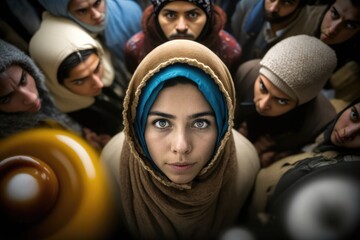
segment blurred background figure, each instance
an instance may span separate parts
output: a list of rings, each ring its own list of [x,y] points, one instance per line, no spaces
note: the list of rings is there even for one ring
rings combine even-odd
[[[142,29],[140,24],[142,11],[138,4],[136,2],[129,0],[46,0],[38,0],[47,11],[56,16],[60,16],[71,19],[87,30],[90,34],[94,35],[100,34],[105,47],[120,60],[124,62],[124,48],[128,39]]]
[[[82,125],[98,135],[102,135],[104,143],[112,136],[122,130],[122,122],[121,118],[122,104],[125,89],[118,85],[111,62],[98,41],[93,38],[78,25],[72,21],[63,18],[61,22],[55,17],[45,12],[43,21],[39,29],[32,38],[30,42],[30,55],[45,73],[46,77],[46,83],[55,101],[55,105],[63,112],[70,116]]]
[[[336,116],[327,126],[326,130],[318,137],[316,142],[306,152],[281,159],[269,167],[260,171],[257,177],[254,194],[251,201],[252,217],[256,219],[255,229],[259,227],[256,232],[260,233],[259,239],[267,239],[269,235],[276,238],[305,239],[357,239],[360,235],[358,227],[360,223],[360,184],[360,179],[359,175],[360,165],[360,98],[357,98],[340,112]]]
[[[307,5],[307,0],[240,0],[237,5],[231,19],[232,33],[243,49],[243,53],[241,63],[256,58],[262,58],[267,51],[278,42],[288,37],[300,34],[306,34],[311,36],[315,36],[317,32],[317,28],[327,7],[326,5]]]

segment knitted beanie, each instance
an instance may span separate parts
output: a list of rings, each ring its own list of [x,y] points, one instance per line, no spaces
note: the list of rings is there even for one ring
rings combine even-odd
[[[208,17],[211,16],[212,9],[212,5],[211,0],[179,0],[182,1],[186,1],[194,4],[200,8],[205,12]],[[152,3],[154,7],[154,15],[157,16],[162,8],[167,4],[167,3],[172,2],[177,0],[151,0]]]
[[[260,62],[261,67],[259,72],[270,80],[275,86],[281,90],[300,105],[314,99],[320,92],[331,75],[337,63],[336,53],[327,45],[317,38],[306,35],[298,35],[296,36],[289,37],[281,41],[268,50],[268,51]]]

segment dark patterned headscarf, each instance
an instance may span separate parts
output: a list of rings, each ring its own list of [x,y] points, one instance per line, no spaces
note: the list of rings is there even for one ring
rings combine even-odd
[[[212,5],[211,0],[179,0],[182,1],[186,1],[194,4],[200,8],[205,12],[208,17],[211,16],[212,10]],[[157,16],[162,8],[167,4],[167,3],[172,2],[177,0],[151,0],[152,3],[154,7],[154,15]]]
[[[316,152],[335,151],[340,152],[344,154],[349,154],[355,152],[355,153],[359,153],[359,149],[352,149],[343,147],[339,147],[335,145],[331,142],[331,134],[335,126],[335,125],[340,117],[345,111],[358,103],[360,103],[360,97],[357,97],[342,110],[338,113],[337,114],[332,122],[330,122],[324,132],[324,141],[321,143],[319,145],[315,150]]]

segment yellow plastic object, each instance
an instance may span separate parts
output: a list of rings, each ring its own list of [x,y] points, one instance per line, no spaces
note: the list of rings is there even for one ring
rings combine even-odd
[[[99,154],[82,139],[76,135],[63,130],[49,129],[33,129],[10,137],[0,142],[0,183],[1,189],[12,189],[7,185],[22,186],[21,180],[29,185],[20,191],[17,187],[12,187],[15,193],[3,192],[0,196],[4,206],[8,206],[8,218],[1,221],[11,225],[10,218],[17,230],[14,235],[31,239],[102,239],[111,234],[113,221],[115,216],[115,207],[112,189],[99,158]],[[26,189],[29,193],[22,204],[15,201],[20,196],[25,195]],[[31,194],[30,188],[35,188]],[[15,209],[12,213],[11,208]]]

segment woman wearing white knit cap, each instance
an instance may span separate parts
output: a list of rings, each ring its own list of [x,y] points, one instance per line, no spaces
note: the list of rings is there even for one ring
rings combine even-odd
[[[298,35],[286,39],[273,46],[266,54],[262,60],[252,60],[241,65],[238,70],[235,80],[237,99],[237,107],[235,115],[235,127],[253,142],[258,151],[263,167],[268,166],[274,161],[286,155],[300,151],[303,146],[313,141],[335,115],[335,111],[331,104],[320,92],[333,71],[337,62],[335,52],[317,38],[304,35]]]

